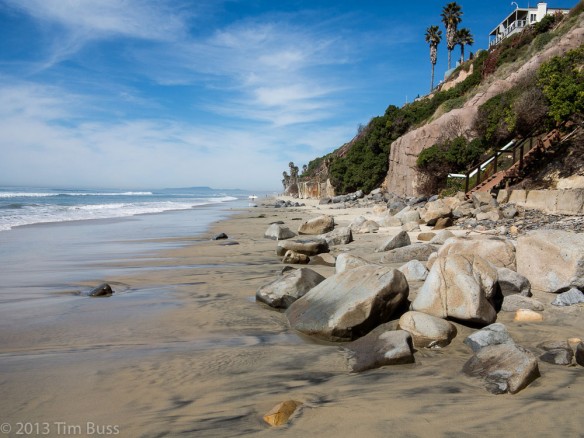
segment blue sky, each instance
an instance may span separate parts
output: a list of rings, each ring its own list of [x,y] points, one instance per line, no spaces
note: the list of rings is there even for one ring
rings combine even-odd
[[[423,38],[427,26],[440,23],[440,14],[445,1],[239,0],[0,0],[0,185],[136,188],[153,188],[208,185],[213,187],[276,191],[289,160],[301,166],[352,139],[359,125],[382,113],[389,104],[400,105],[428,91],[430,79],[429,49]],[[488,34],[515,6],[506,0],[459,1],[464,13],[461,26],[470,28],[476,40],[470,51],[487,47]],[[436,72],[437,83],[446,68],[447,51],[444,43],[440,44]],[[550,7],[573,7],[577,0],[549,2]]]

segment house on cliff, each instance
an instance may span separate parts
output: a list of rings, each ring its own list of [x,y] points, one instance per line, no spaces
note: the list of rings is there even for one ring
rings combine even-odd
[[[549,8],[547,2],[539,2],[536,7],[517,8],[504,19],[489,35],[489,47],[499,44],[502,40],[514,34],[522,31],[525,27],[530,26],[541,21],[547,15],[552,15],[557,13],[568,14],[570,9]]]

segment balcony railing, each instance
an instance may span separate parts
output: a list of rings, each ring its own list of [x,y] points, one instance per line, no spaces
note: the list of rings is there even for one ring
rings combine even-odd
[[[516,20],[509,25],[504,31],[498,34],[494,40],[490,41],[489,46],[490,47],[494,45],[498,44],[504,39],[517,30],[522,29],[528,25],[528,20]]]

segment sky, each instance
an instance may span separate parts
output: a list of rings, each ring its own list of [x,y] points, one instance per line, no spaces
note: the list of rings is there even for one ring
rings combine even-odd
[[[278,190],[290,160],[300,167],[351,140],[360,125],[383,113],[389,104],[400,106],[429,91],[431,66],[424,32],[429,25],[441,25],[440,12],[447,1],[415,0],[404,2],[381,0],[0,0],[0,186],[100,188],[151,188],[205,186],[257,190]],[[516,7],[506,0],[458,1],[463,13],[461,27],[469,27],[476,42],[466,53],[487,47],[489,32]],[[437,83],[446,69],[447,53],[445,41],[438,48]],[[549,1],[549,7],[573,7],[578,0]]]

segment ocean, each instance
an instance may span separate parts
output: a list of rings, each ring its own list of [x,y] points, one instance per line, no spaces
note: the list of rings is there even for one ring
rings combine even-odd
[[[202,187],[152,190],[82,190],[71,188],[58,189],[14,187],[0,187],[0,303],[14,302],[45,297],[57,291],[71,289],[77,283],[95,279],[105,279],[114,274],[116,263],[146,256],[178,244],[173,238],[201,235],[211,224],[225,217],[231,210],[249,206],[251,193],[239,190],[219,190]]]

